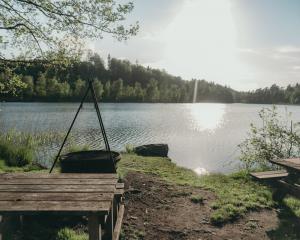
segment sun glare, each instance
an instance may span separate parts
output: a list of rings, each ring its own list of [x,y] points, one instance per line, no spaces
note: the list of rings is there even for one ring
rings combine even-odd
[[[236,53],[237,48],[236,43],[237,36],[235,27],[230,8],[230,2],[227,0],[187,0],[180,11],[169,26],[164,32],[163,37],[166,46],[164,59],[166,68],[175,73],[182,74],[189,78],[191,77],[204,78],[211,80],[216,81],[220,78],[224,81],[224,77],[236,75],[237,69],[240,69]]]

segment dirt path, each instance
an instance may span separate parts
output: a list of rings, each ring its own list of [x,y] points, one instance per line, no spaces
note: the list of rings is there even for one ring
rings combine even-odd
[[[272,237],[273,232],[279,227],[279,219],[275,210],[267,210],[249,213],[246,217],[233,223],[227,224],[222,227],[218,227],[211,225],[209,221],[211,210],[209,205],[215,198],[214,194],[209,191],[191,187],[170,185],[154,176],[131,172],[126,177],[125,182],[125,186],[127,190],[125,196],[126,198],[125,202],[126,210],[123,225],[123,230],[126,237],[122,238],[132,240],[137,239],[154,240],[173,239],[222,240],[226,240],[254,239],[258,240],[269,239],[281,239]],[[193,195],[201,195],[205,198],[203,204],[199,203],[194,203],[189,199]]]

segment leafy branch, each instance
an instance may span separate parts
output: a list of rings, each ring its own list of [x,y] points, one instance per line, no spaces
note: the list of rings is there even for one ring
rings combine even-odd
[[[125,16],[129,14],[133,9],[133,5],[131,2],[123,4],[117,4],[115,0],[91,0],[87,1],[79,0],[0,0],[0,34],[3,38],[8,39],[7,43],[8,50],[1,54],[1,60],[6,61],[17,60],[13,56],[17,51],[19,60],[21,58],[25,61],[35,59],[44,59],[52,54],[45,54],[48,52],[59,52],[62,48],[71,53],[70,49],[75,49],[79,52],[81,48],[88,39],[92,40],[98,38],[103,38],[104,34],[109,34],[119,40],[126,40],[138,32],[139,26],[137,22],[132,25],[124,26]]]
[[[283,119],[278,113],[277,109],[274,105],[272,108],[264,108],[259,112],[259,116],[262,121],[262,126],[260,127],[251,124],[248,136],[242,143],[238,145],[241,153],[240,158],[243,164],[248,169],[257,168],[268,168],[272,167],[268,161],[272,159],[296,157],[300,155],[300,146],[299,123],[294,123],[288,119]]]

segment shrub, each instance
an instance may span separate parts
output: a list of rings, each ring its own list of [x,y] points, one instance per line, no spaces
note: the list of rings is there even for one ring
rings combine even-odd
[[[241,152],[240,159],[246,169],[259,168],[265,169],[271,167],[269,160],[273,159],[295,157],[300,156],[300,137],[298,133],[299,131],[299,123],[292,124],[294,123],[285,119],[279,115],[275,106],[271,108],[264,108],[259,112],[259,116],[262,121],[262,127],[255,126],[254,124],[250,124],[250,131],[247,138],[238,146]]]

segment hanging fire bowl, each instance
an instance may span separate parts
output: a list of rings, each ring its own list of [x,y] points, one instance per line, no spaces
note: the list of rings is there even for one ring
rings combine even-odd
[[[121,160],[121,156],[119,152],[100,150],[93,150],[91,151],[85,151],[73,152],[60,156],[60,160],[61,170],[62,173],[116,173],[116,163]]]

